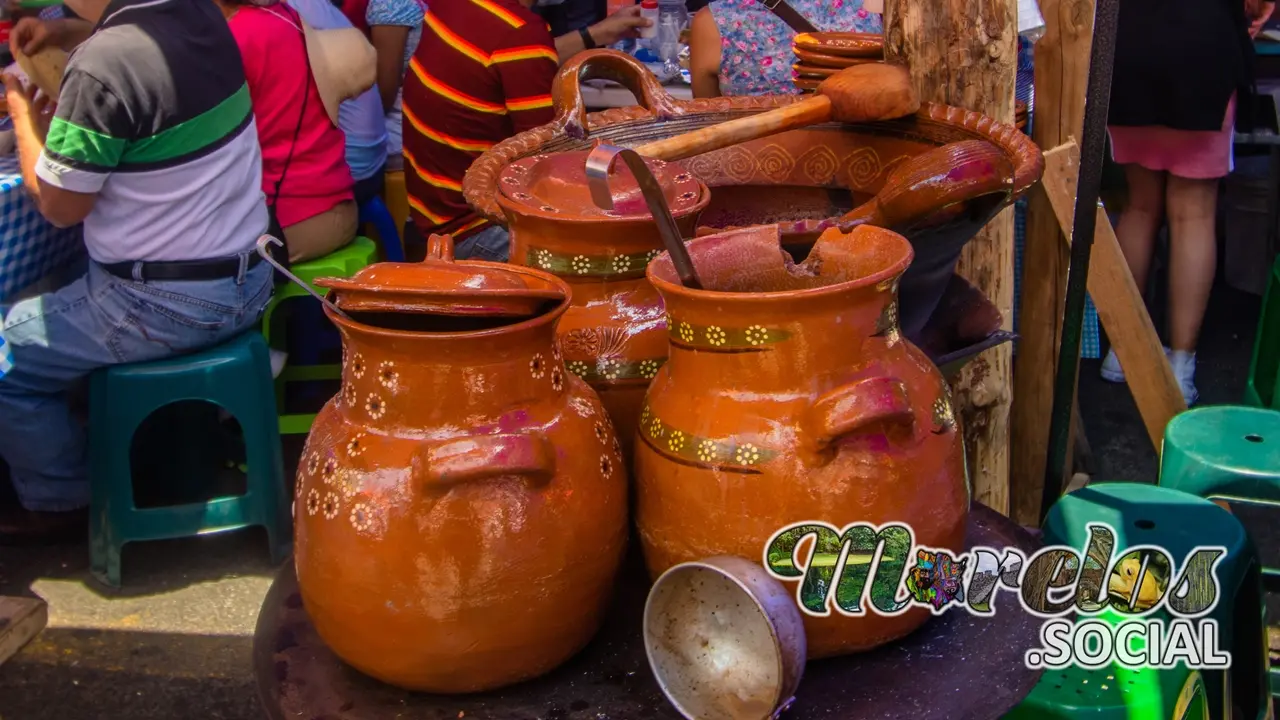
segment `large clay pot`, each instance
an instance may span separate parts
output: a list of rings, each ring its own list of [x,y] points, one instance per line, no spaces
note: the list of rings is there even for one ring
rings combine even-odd
[[[463,694],[495,688],[546,673],[576,653],[598,630],[624,551],[627,533],[627,481],[614,431],[594,391],[562,367],[555,326],[570,305],[570,288],[553,276],[536,270],[486,262],[452,262],[451,239],[432,236],[430,259],[420,264],[377,264],[347,280],[321,279],[342,314],[326,308],[344,342],[343,389],[316,417],[299,470],[295,505],[297,573],[305,607],[320,636],[339,657],[366,674],[409,690]]]
[[[961,108],[926,103],[915,116],[893,121],[852,125],[831,123],[795,130],[688,158],[681,163],[710,189],[710,201],[697,222],[712,229],[782,223],[787,245],[809,245],[837,217],[881,192],[894,167],[947,144],[970,140],[986,141],[999,148],[1013,174],[1001,191],[965,196],[980,184],[949,184],[950,157],[940,157],[938,185],[922,195],[916,212],[899,219],[891,229],[906,236],[915,249],[915,260],[900,282],[902,332],[917,339],[948,288],[962,247],[998,212],[1040,180],[1044,158],[1032,140],[1014,128]],[[552,123],[519,134],[493,147],[472,165],[462,184],[468,203],[491,220],[506,225],[510,222],[499,203],[502,172],[511,162],[545,153],[588,150],[596,140],[628,148],[803,100],[797,95],[719,98],[679,101],[668,95],[653,75],[636,59],[607,49],[579,53],[561,69],[553,87],[558,116]],[[637,96],[638,107],[612,109],[587,115],[579,89],[582,81],[601,77],[623,83]],[[597,237],[596,262],[605,263],[613,251],[608,237]],[[531,262],[515,253],[512,262]]]
[[[799,267],[780,250],[777,228],[744,229],[697,239],[687,245],[704,290],[681,287],[667,254],[650,264],[647,275],[662,296],[669,316],[671,355],[648,390],[634,460],[638,527],[648,570],[655,577],[676,564],[716,555],[735,555],[760,560],[773,533],[798,522],[821,521],[840,529],[852,523],[908,523],[916,532],[916,544],[962,552],[969,499],[963,448],[945,381],[927,357],[901,335],[897,317],[897,285],[912,258],[910,243],[890,231],[863,225],[847,235],[829,229]],[[825,657],[874,647],[912,632],[930,616],[929,610],[916,608],[899,615],[804,617],[810,657]]]
[[[645,265],[663,249],[659,231],[630,171],[622,162],[609,183],[615,206],[610,211],[597,207],[590,198],[585,171],[586,151],[526,157],[504,167],[497,199],[511,234],[511,262],[535,267],[557,275],[572,286],[574,300],[558,326],[565,362],[570,371],[587,381],[599,394],[619,433],[626,457],[630,457],[630,445],[645,390],[668,353],[661,301],[644,277]],[[693,236],[698,215],[711,199],[705,186],[676,163],[647,162],[661,186],[673,216],[684,235]]]

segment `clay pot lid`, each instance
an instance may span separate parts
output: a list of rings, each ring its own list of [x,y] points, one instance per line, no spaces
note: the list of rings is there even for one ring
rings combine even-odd
[[[503,197],[518,210],[541,215],[551,214],[584,218],[648,218],[652,215],[633,175],[624,163],[618,162],[611,173],[610,182],[615,207],[611,211],[600,208],[592,200],[586,174],[587,150],[531,156],[508,164],[500,173],[499,186]],[[677,217],[697,210],[706,190],[698,179],[679,164],[648,158],[645,162],[661,186],[672,215]]]
[[[429,238],[427,259],[419,263],[378,263],[365,267],[349,278],[320,278],[314,284],[335,291],[330,297],[338,308],[345,311],[375,311],[449,315],[516,317],[530,317],[546,313],[549,304],[562,304],[570,296],[566,285],[552,276],[527,268],[500,263],[454,260],[452,236],[433,235]]]

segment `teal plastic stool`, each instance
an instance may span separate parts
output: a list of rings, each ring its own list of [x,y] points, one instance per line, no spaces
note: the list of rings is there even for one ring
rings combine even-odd
[[[267,346],[261,335],[250,331],[224,344],[202,352],[158,361],[106,368],[93,374],[90,389],[90,451],[91,485],[90,548],[92,574],[109,587],[121,586],[121,552],[125,543],[192,536],[259,525],[267,530],[273,562],[283,562],[292,550],[291,504],[285,481]],[[247,462],[247,491],[243,496],[218,498],[205,502],[141,509],[134,502],[130,452],[135,431],[153,412],[172,403],[190,400],[211,401],[235,416],[243,431]]]
[[[1264,296],[1245,391],[1245,403],[1257,407],[1280,409],[1280,256],[1272,267]]]
[[[1142,544],[1163,547],[1177,565],[1197,546],[1222,545],[1228,552],[1217,568],[1221,594],[1218,605],[1205,617],[1219,621],[1223,644],[1232,651],[1233,662],[1230,671],[1130,670],[1116,667],[1100,670],[1047,671],[1025,702],[1027,714],[1017,717],[1159,718],[1177,720],[1180,716],[1171,712],[1181,699],[1197,693],[1187,685],[1200,676],[1210,718],[1228,718],[1226,707],[1240,708],[1236,718],[1266,718],[1269,709],[1268,662],[1260,566],[1255,548],[1240,522],[1232,514],[1210,501],[1176,490],[1136,483],[1102,483],[1083,488],[1058,500],[1043,524],[1045,544],[1084,548],[1088,540],[1088,522],[1108,523],[1116,532],[1117,553]],[[1085,685],[1095,686],[1093,691],[1075,692]],[[1042,710],[1044,715],[1030,714],[1033,709]],[[1189,718],[1198,712],[1188,706]],[[1104,684],[1111,692],[1101,692]]]
[[[313,260],[292,265],[290,271],[314,290],[324,295],[325,290],[314,285],[317,279],[325,277],[349,278],[362,269],[378,261],[378,247],[374,241],[365,237],[358,237],[352,243],[329,255]],[[263,336],[273,348],[284,350],[284,333],[275,312],[287,301],[299,299],[314,302],[314,298],[302,288],[291,282],[276,287],[262,320]],[[341,379],[341,366],[332,364],[304,365],[291,362],[275,380],[276,407],[284,409],[286,388],[289,384]],[[279,433],[286,435],[308,434],[315,417],[313,413],[280,414],[278,421]]]
[[[1280,411],[1233,406],[1209,406],[1186,411],[1176,416],[1167,425],[1162,446],[1159,479],[1159,486],[1185,492],[1199,497],[1280,508]],[[1263,568],[1264,575],[1280,576],[1280,568]]]

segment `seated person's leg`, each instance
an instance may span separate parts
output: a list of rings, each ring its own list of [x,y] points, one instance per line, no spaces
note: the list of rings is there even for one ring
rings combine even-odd
[[[358,228],[358,210],[354,201],[347,200],[342,202],[325,212],[289,226],[283,228],[289,251],[291,263],[303,262],[325,256],[340,249],[353,241],[356,236]]]
[[[492,225],[461,241],[455,248],[455,258],[501,262],[509,261],[510,245],[510,239],[507,229],[496,225]]]

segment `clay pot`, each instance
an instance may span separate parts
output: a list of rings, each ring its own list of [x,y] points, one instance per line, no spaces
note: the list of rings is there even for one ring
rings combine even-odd
[[[919,335],[949,285],[962,247],[1000,210],[1033,186],[1043,171],[1043,156],[1028,136],[976,113],[945,105],[925,104],[915,116],[888,122],[851,125],[828,123],[756,140],[686,159],[681,164],[710,189],[710,199],[697,222],[710,229],[782,223],[787,246],[809,246],[842,215],[880,192],[896,166],[945,145],[966,140],[989,141],[1003,153],[1012,174],[1000,192],[958,193],[935,195],[891,228],[910,239],[917,258],[900,283],[902,331],[910,338]],[[519,134],[495,146],[473,163],[462,184],[468,203],[489,219],[504,225],[513,224],[499,204],[502,171],[515,160],[547,153],[588,150],[596,139],[620,146],[633,146],[797,102],[804,96],[735,97],[679,101],[668,95],[654,76],[636,59],[607,49],[580,52],[563,67],[552,88],[558,113],[555,122]],[[587,114],[579,90],[582,80],[601,77],[624,83],[636,96],[640,106]],[[591,241],[601,245],[599,261],[608,260],[612,236],[596,236]],[[940,182],[953,169],[944,155],[938,164]],[[583,304],[583,287],[575,285],[575,304]]]
[[[422,264],[374,264],[348,280],[322,279],[341,313],[325,307],[344,340],[342,391],[317,415],[300,464],[295,505],[297,573],[305,607],[320,636],[339,657],[363,673],[405,689],[442,693],[465,693],[492,689],[546,673],[578,652],[598,629],[624,552],[627,533],[627,481],[616,436],[596,394],[563,368],[555,328],[571,304],[569,286],[548,273],[494,262],[452,262],[452,239],[432,236],[430,258]]]
[[[621,437],[627,458],[647,384],[667,357],[666,332],[660,299],[644,277],[645,265],[664,248],[660,234],[634,177],[624,163],[618,163],[609,180],[615,208],[607,211],[595,205],[590,196],[585,171],[586,151],[530,156],[507,165],[500,176],[497,200],[511,234],[511,261],[554,273],[573,287],[573,302],[558,325],[565,362],[570,371],[587,381],[598,392]],[[698,215],[711,199],[706,186],[678,164],[652,160],[646,163],[663,189],[670,210],[683,235],[693,236]]]
[[[841,529],[851,523],[907,523],[915,529],[917,545],[963,551],[969,499],[963,449],[946,384],[936,367],[900,333],[897,316],[897,284],[912,259],[911,245],[898,234],[864,225],[845,235],[829,230],[799,266],[781,251],[777,228],[756,228],[700,238],[687,244],[705,290],[680,287],[668,256],[662,255],[649,265],[648,276],[666,303],[672,353],[647,393],[634,460],[638,528],[648,569],[655,578],[674,565],[720,554],[761,559],[771,535],[795,522],[822,521]],[[912,632],[931,615],[917,607],[899,615],[804,617],[811,659],[873,648]]]

